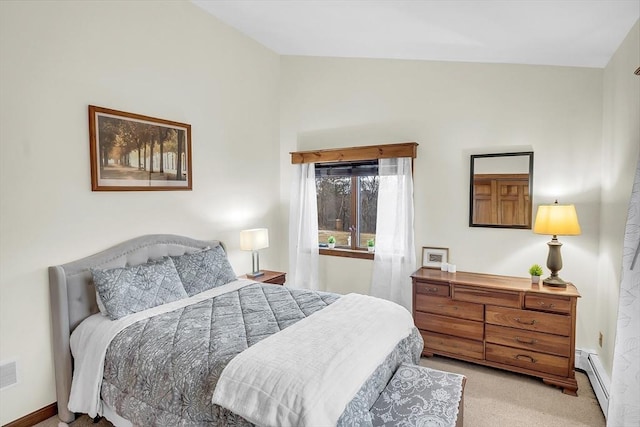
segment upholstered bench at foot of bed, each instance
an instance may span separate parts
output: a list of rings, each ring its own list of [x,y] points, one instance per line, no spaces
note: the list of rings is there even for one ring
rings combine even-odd
[[[374,426],[418,426],[461,427],[463,423],[463,392],[466,379],[463,375],[441,371],[410,364],[402,364],[398,369],[370,410]]]

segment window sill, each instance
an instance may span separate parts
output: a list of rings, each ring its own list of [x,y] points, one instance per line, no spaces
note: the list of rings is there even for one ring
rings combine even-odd
[[[319,254],[323,255],[353,258],[374,260],[374,254],[367,251],[356,250],[337,248],[332,249],[324,248],[319,248]]]

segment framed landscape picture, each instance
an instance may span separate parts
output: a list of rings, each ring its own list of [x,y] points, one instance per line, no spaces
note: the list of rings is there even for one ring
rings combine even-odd
[[[166,190],[192,190],[191,126],[187,124],[89,105],[89,116],[91,179],[93,191],[143,191]]]
[[[449,250],[448,248],[432,247],[422,247],[422,266],[428,268],[436,268],[440,270],[442,263],[448,263],[448,256]]]

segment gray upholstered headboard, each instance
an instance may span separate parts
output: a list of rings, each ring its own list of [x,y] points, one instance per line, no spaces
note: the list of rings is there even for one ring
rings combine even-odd
[[[57,400],[59,417],[62,421],[71,422],[76,416],[67,409],[72,379],[72,359],[69,342],[71,333],[81,321],[98,311],[95,294],[95,289],[91,279],[90,268],[109,268],[140,264],[169,255],[177,256],[207,247],[212,247],[223,244],[217,240],[211,241],[197,240],[182,236],[166,235],[146,235],[126,241],[96,254],[66,264],[49,267],[49,280],[51,297],[53,333],[53,345]]]

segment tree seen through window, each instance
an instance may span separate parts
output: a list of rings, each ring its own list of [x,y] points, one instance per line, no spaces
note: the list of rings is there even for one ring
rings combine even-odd
[[[316,165],[316,181],[318,217],[319,241],[321,245],[326,244],[329,236],[334,236],[336,240],[336,247],[355,249],[366,248],[368,239],[375,239],[378,187],[377,162],[343,163],[337,165]]]

